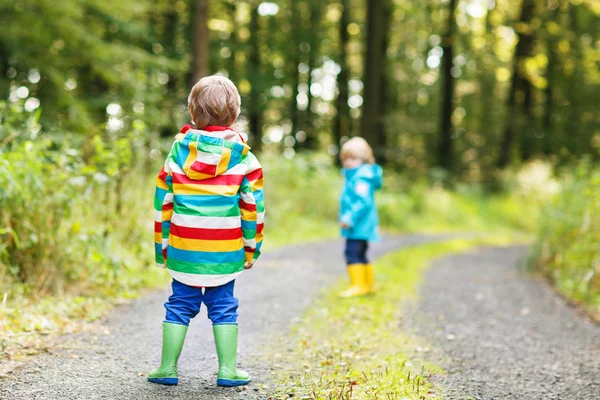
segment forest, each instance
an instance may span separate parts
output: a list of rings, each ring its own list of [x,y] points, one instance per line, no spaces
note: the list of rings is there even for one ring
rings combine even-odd
[[[276,1],[142,0],[131,2],[112,0],[0,0],[0,301],[4,297],[0,323],[13,333],[59,331],[76,319],[102,316],[103,304],[137,296],[144,289],[164,284],[164,277],[144,272],[152,262],[152,183],[176,133],[190,120],[187,110],[188,91],[199,78],[213,73],[227,76],[237,85],[242,97],[242,113],[234,128],[249,135],[249,144],[265,165],[267,184],[267,248],[337,236],[338,156],[340,145],[353,136],[363,136],[373,147],[377,162],[386,168],[386,183],[378,199],[382,226],[389,232],[492,231],[526,236],[532,247],[529,266],[547,276],[560,293],[600,317],[600,209],[600,111],[600,2],[593,0],[286,0]],[[318,192],[319,207],[313,206]]]

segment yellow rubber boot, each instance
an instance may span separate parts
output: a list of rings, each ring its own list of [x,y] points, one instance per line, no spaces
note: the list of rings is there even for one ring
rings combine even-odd
[[[361,296],[368,294],[368,291],[365,282],[365,269],[363,264],[350,264],[347,268],[350,280],[350,288],[345,291],[340,293],[339,296],[343,298],[347,298]]]
[[[375,287],[375,274],[373,265],[369,263],[370,264],[364,264],[365,281],[365,285],[369,294],[372,294],[376,292]]]

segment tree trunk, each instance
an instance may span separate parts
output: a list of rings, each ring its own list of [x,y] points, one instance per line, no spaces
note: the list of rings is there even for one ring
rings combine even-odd
[[[582,60],[583,56],[579,39],[571,41],[571,51],[569,55],[573,61],[574,65],[573,71],[568,79],[568,88],[567,95],[569,103],[568,111],[567,130],[570,134],[569,146],[572,153],[578,156],[585,154],[588,150],[590,143],[590,136],[585,126],[585,122],[581,120],[581,99],[583,88],[581,77],[586,73],[583,71]],[[576,38],[580,37],[578,13],[579,7],[569,1],[568,5],[569,9],[570,27]]]
[[[554,98],[555,70],[555,65],[558,61],[556,57],[556,48],[555,50],[556,40],[551,32],[546,31],[547,41],[547,52],[548,62],[546,76],[547,85],[545,89],[545,105],[542,123],[542,127],[544,135],[542,146],[542,152],[547,155],[551,155],[554,151],[555,145],[555,132],[553,120],[554,106]],[[550,12],[548,21],[554,21],[558,12],[555,10]]]
[[[488,6],[486,18],[486,35],[485,33],[486,44],[483,50],[483,67],[480,76],[480,101],[479,130],[479,134],[491,138],[496,138],[496,133],[495,102],[496,98],[494,93],[496,88],[496,81],[493,66],[496,61],[493,51],[493,47],[495,36],[491,22],[491,16],[495,6],[495,1],[492,1]]]
[[[376,160],[381,163],[385,162],[386,148],[383,119],[385,115],[384,100],[381,95],[382,91],[383,78],[386,68],[386,54],[382,52],[386,42],[387,31],[385,14],[390,12],[389,0],[367,0],[367,36],[364,75],[364,99],[361,123],[361,133],[373,148]]]
[[[193,0],[190,10],[192,10],[191,17],[192,35],[192,61],[190,77],[190,87],[194,85],[199,79],[209,74],[209,32],[207,23],[208,21],[208,0]]]
[[[334,120],[333,133],[333,143],[340,149],[342,136],[350,136],[351,130],[351,123],[348,104],[349,94],[348,82],[349,80],[349,66],[347,62],[347,49],[349,41],[349,34],[347,29],[349,24],[350,4],[350,0],[341,0],[342,10],[339,27],[339,43],[340,43],[338,64],[340,65],[340,72],[337,77],[337,81],[338,95],[336,101],[336,115]],[[336,160],[339,164],[339,157],[336,157]]]
[[[530,25],[535,9],[535,4],[534,0],[523,0],[520,15],[517,32],[519,40],[516,46],[513,61],[513,69],[511,83],[506,103],[505,128],[497,164],[498,168],[505,168],[511,161],[511,155],[515,139],[515,130],[520,129],[518,104],[525,100],[526,78],[523,64],[525,60],[531,53],[533,45],[533,37]]]
[[[177,37],[178,15],[173,4],[169,5],[169,9],[165,16],[165,23],[162,40],[162,44],[164,47],[165,55],[171,59],[176,59],[177,57],[176,41]],[[170,95],[175,99],[176,97],[178,82],[177,83],[178,73],[171,73],[169,76],[169,80],[167,84],[167,88]]]
[[[298,88],[300,81],[299,65],[301,61],[300,50],[300,44],[301,30],[301,18],[299,14],[298,1],[292,0],[291,10],[292,20],[292,27],[290,31],[291,36],[290,45],[292,51],[290,59],[291,61],[290,70],[292,77],[292,95],[290,101],[290,118],[292,129],[290,134],[295,135],[300,129],[298,104],[297,99],[300,90]]]
[[[447,28],[442,40],[442,44],[443,52],[441,70],[442,82],[442,95],[440,129],[440,139],[438,151],[438,165],[446,171],[451,171],[453,162],[452,123],[452,115],[454,111],[454,79],[451,72],[453,65],[454,35],[456,22],[455,21],[455,11],[457,0],[450,0],[448,8]]]
[[[232,28],[230,39],[230,46],[231,54],[228,61],[228,76],[235,84],[239,84],[239,77],[240,77],[236,63],[236,57],[238,50],[239,43],[237,33],[237,23],[236,19],[237,11],[237,1],[232,1],[226,3],[227,8],[231,18]]]
[[[313,70],[317,67],[317,60],[319,55],[321,24],[321,6],[318,0],[311,0],[310,26],[309,39],[309,43],[310,47],[307,61],[309,69],[307,82],[309,90],[307,94],[308,98],[307,108],[304,117],[304,129],[306,133],[306,138],[305,142],[301,144],[300,149],[311,150],[315,150],[318,146],[318,142],[317,133],[314,127],[314,112],[312,111],[313,99],[310,89],[313,83],[312,74]]]
[[[251,84],[251,89],[248,107],[249,132],[252,136],[252,146],[254,151],[260,151],[262,144],[262,116],[260,100],[261,89],[259,88],[261,69],[259,37],[259,26],[258,1],[252,5],[250,26],[249,27],[251,34],[249,42],[250,46],[248,58],[248,78]]]

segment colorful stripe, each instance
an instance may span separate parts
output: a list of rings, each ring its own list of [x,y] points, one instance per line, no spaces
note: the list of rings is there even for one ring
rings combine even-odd
[[[189,129],[186,133],[178,136],[157,179],[154,203],[154,226],[156,261],[159,266],[166,266],[174,279],[186,284],[196,286],[215,286],[224,284],[235,278],[244,269],[244,262],[253,262],[260,254],[264,229],[264,204],[262,168],[240,135],[228,128],[220,127],[209,127],[204,130]]]

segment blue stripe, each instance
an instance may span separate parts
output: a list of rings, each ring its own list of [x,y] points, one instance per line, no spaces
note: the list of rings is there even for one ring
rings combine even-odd
[[[169,245],[167,252],[168,257],[174,260],[187,262],[204,264],[205,263],[213,263],[217,264],[222,263],[226,263],[239,262],[240,260],[244,260],[244,249],[228,252],[208,252],[184,250],[173,247]]]
[[[165,195],[167,194],[167,190],[163,189],[159,187],[156,187],[155,197],[156,197],[159,199],[164,200]]]
[[[243,230],[256,230],[256,225],[257,225],[256,221],[248,221],[242,220],[241,222],[241,226]]]
[[[208,206],[214,207],[225,206],[230,206],[237,205],[239,201],[237,196],[207,195],[184,195],[176,194],[174,197],[174,202],[176,205],[183,206],[199,207]]]
[[[164,238],[167,238],[170,231],[170,227],[171,223],[170,221],[163,221],[162,224],[162,233]]]
[[[253,194],[257,203],[261,201],[264,201],[264,193],[262,189],[261,190],[257,190],[253,192]]]
[[[182,168],[184,166],[188,156],[189,156],[190,151],[188,147],[187,146],[189,143],[189,139],[186,144],[186,140],[184,138],[184,141],[178,146],[177,155],[173,155],[173,158],[178,165]]]

